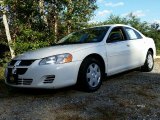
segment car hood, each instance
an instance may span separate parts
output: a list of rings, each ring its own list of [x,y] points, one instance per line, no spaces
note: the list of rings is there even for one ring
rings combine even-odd
[[[38,49],[34,51],[31,51],[21,54],[13,59],[17,60],[21,59],[19,60],[25,59],[23,60],[32,59],[39,59],[54,55],[59,54],[67,53],[71,53],[84,49],[97,46],[100,44],[98,43],[87,43],[83,44],[78,44],[64,45],[60,45],[49,47]]]

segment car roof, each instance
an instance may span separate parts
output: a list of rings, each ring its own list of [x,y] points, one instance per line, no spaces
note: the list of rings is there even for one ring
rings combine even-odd
[[[135,30],[139,33],[144,37],[145,37],[141,32],[134,28],[130,25],[120,24],[109,24],[105,25],[102,25],[90,27],[90,28],[103,27],[112,27],[110,28],[117,27],[127,27],[131,28]],[[87,29],[89,28],[84,28]]]
[[[111,27],[121,26],[128,27],[132,27],[130,25],[118,24],[108,24],[106,25],[94,26],[95,27],[106,27],[104,26],[108,27],[106,26]],[[93,27],[92,26],[92,28],[93,28]]]
[[[135,29],[133,27],[129,25],[119,24],[106,24],[108,25],[103,25],[88,27],[90,28],[103,27],[113,27],[111,28],[115,27],[119,27],[117,26],[122,27],[127,27]],[[85,28],[83,29],[87,29],[89,28]]]

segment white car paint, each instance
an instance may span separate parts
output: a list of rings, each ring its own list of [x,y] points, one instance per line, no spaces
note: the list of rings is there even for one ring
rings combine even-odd
[[[14,84],[7,82],[6,78],[6,84],[14,87],[35,88],[48,88],[52,89],[64,87],[76,84],[77,80],[77,78],[80,66],[82,62],[88,55],[93,54],[97,54],[101,56],[104,61],[105,65],[105,72],[108,76],[141,66],[145,63],[146,56],[149,49],[153,49],[153,56],[155,59],[156,51],[156,50],[154,42],[151,38],[146,37],[142,34],[136,30],[142,37],[142,39],[136,40],[130,40],[112,43],[106,43],[106,41],[112,29],[118,26],[123,27],[127,27],[135,30],[135,29],[129,26],[117,24],[113,25],[107,25],[111,27],[110,28],[101,42],[91,43],[78,44],[66,45],[61,45],[49,47],[44,48],[33,51],[27,52],[16,57],[12,60],[22,61],[23,60],[36,60],[29,66],[22,66],[16,65],[16,63],[13,65],[8,65],[6,69],[5,75],[7,79],[7,77],[9,68],[13,70],[13,69],[26,68],[27,68],[27,70],[24,74],[20,75],[18,75],[18,78],[21,79],[22,84]],[[63,54],[64,53],[70,53],[73,57],[72,62],[61,64],[57,64],[39,65],[39,63],[43,58],[59,54]],[[55,75],[55,77],[52,83],[47,83],[49,84],[44,83],[46,76],[50,76],[51,75]],[[31,79],[33,80],[30,85],[23,84],[23,83],[25,79]]]

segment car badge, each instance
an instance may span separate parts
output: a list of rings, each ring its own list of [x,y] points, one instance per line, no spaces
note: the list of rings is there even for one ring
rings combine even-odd
[[[17,61],[14,65],[12,70],[12,74],[16,74],[17,73],[17,69],[16,66],[19,66],[21,62],[22,61]]]

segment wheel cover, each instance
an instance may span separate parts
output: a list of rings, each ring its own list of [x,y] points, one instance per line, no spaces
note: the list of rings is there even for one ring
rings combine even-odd
[[[97,87],[99,85],[101,78],[101,72],[100,67],[95,63],[93,63],[89,65],[87,70],[86,77],[87,81],[89,85],[89,86],[93,87]]]
[[[151,54],[149,54],[147,59],[148,67],[151,69],[152,68],[154,63],[153,62],[153,58]]]

